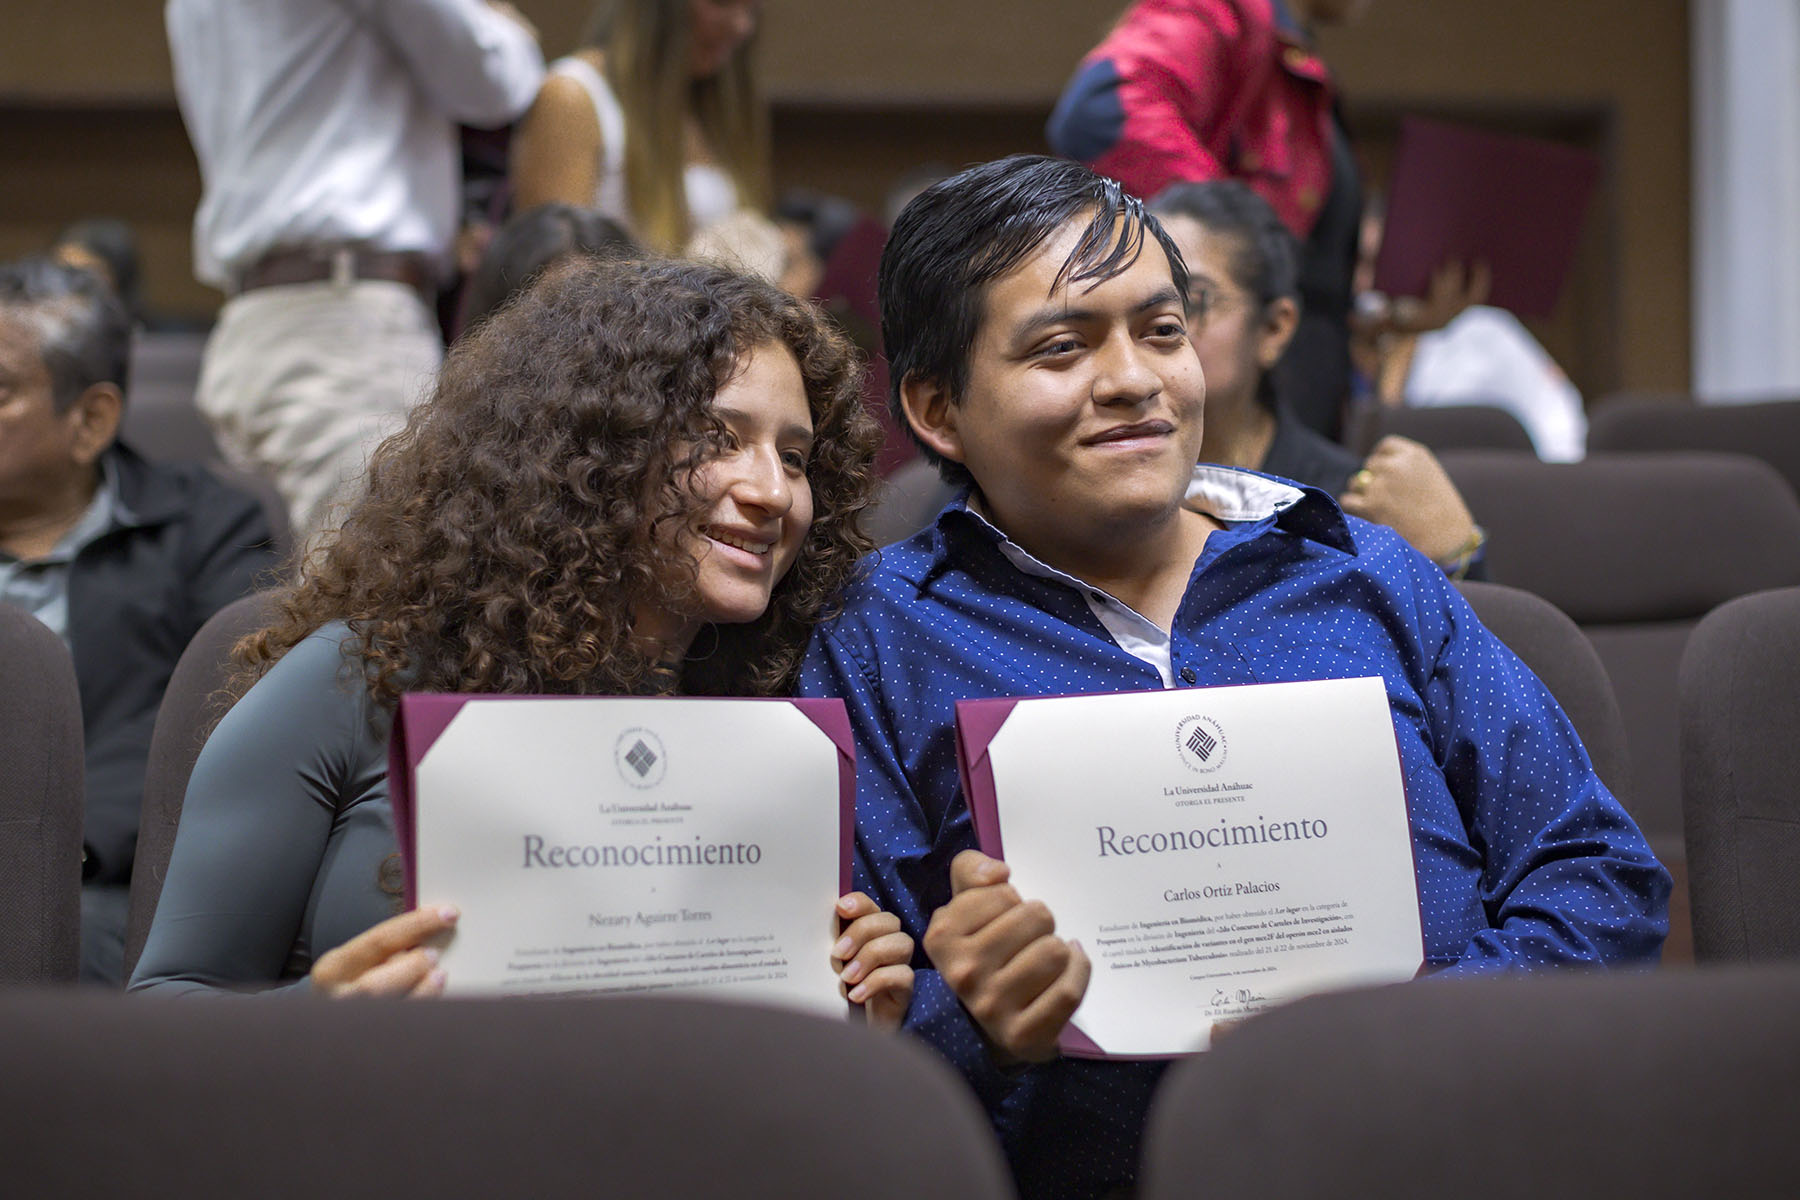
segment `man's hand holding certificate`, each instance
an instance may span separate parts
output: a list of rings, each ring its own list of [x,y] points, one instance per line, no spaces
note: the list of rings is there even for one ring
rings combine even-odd
[[[430,907],[454,902],[462,914],[440,957],[449,993],[641,993],[667,990],[765,1000],[831,1014],[845,1011],[835,957],[848,990],[866,983],[875,963],[868,955],[851,971],[851,948],[878,944],[881,922],[899,926],[863,898],[845,898],[854,772],[840,705],[830,702],[407,696],[393,750],[397,832],[407,861],[409,899]]]
[[[1002,1051],[1025,1058],[1050,1053],[1059,1034],[1063,1052],[1105,1057],[1158,1057],[1205,1048],[1213,1025],[1313,991],[1411,978],[1424,962],[1418,901],[1405,799],[1386,696],[1379,678],[1084,697],[966,702],[958,705],[958,739],[966,789],[983,849],[1005,864],[965,854],[953,869],[954,898],[926,936],[927,949]]]

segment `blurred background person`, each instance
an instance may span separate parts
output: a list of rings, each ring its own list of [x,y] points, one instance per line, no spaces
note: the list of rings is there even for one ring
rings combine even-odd
[[[66,265],[93,272],[107,285],[123,306],[134,327],[143,323],[143,314],[140,289],[140,262],[136,236],[128,223],[117,218],[88,218],[70,223],[58,232],[49,248],[49,256]]]
[[[498,126],[518,118],[536,93],[544,68],[533,28],[509,6],[484,0],[389,0],[380,4],[321,4],[306,0],[169,0],[165,14],[178,100],[201,169],[203,192],[194,225],[196,276],[230,295],[207,344],[196,401],[228,459],[268,476],[288,503],[297,539],[324,523],[333,498],[361,475],[369,449],[395,428],[428,384],[443,354],[434,303],[448,272],[460,213],[458,125]]]
[[[1457,579],[1480,573],[1485,539],[1455,487],[1429,448],[1409,439],[1387,436],[1363,459],[1296,421],[1282,391],[1283,378],[1276,369],[1301,321],[1299,250],[1290,232],[1268,203],[1241,182],[1219,181],[1174,184],[1159,194],[1150,206],[1180,250],[1190,271],[1189,328],[1207,382],[1201,460],[1262,471],[1328,491],[1349,513],[1390,526]]]
[[[853,233],[872,222],[853,202],[843,197],[808,188],[795,188],[786,190],[775,203],[774,218],[784,240],[787,272],[779,281],[784,289],[797,296],[829,300],[820,290],[827,282],[827,268],[839,246]],[[855,341],[866,349],[865,340],[857,330],[850,330]],[[846,314],[833,312],[842,323]],[[885,226],[881,226],[881,238],[885,240]]]
[[[626,258],[638,256],[639,246],[617,222],[585,208],[549,203],[516,214],[505,223],[491,240],[470,278],[465,294],[461,326],[466,331],[536,279],[545,269],[573,255]]]
[[[1295,419],[1332,439],[1340,435],[1351,383],[1351,317],[1362,208],[1362,185],[1330,72],[1313,47],[1312,28],[1354,21],[1366,8],[1369,0],[1140,0],[1127,9],[1100,45],[1084,59],[1060,97],[1046,130],[1051,146],[1149,199],[1174,182],[1238,178],[1262,195],[1303,245],[1299,271],[1300,319],[1280,366],[1282,393]],[[1459,271],[1441,277],[1444,287],[1479,301],[1486,286]]]
[[[751,53],[761,0],[608,0],[595,9],[582,48],[556,62],[513,141],[514,204],[518,211],[553,202],[592,208],[622,224],[643,244],[662,253],[680,252],[697,233],[743,209],[766,213],[772,193],[767,109],[756,82]]]
[[[1585,455],[1587,421],[1583,399],[1573,382],[1519,318],[1505,309],[1478,303],[1439,313],[1420,311],[1433,301],[1389,300],[1372,289],[1385,222],[1385,208],[1377,194],[1365,208],[1356,286],[1358,311],[1380,314],[1410,305],[1419,306],[1395,319],[1358,322],[1352,357],[1373,401],[1382,405],[1426,407],[1484,405],[1506,409],[1526,428],[1538,457],[1548,461],[1577,461]]]
[[[199,465],[149,463],[115,439],[123,409],[131,328],[124,308],[98,273],[39,257],[0,267],[0,602],[28,610],[69,645],[82,708],[85,777],[80,978],[87,983],[121,985],[123,941],[144,781],[153,726],[170,675],[191,638],[213,613],[249,591],[259,575],[276,564],[271,530],[256,499],[227,487]]]
[[[1441,329],[1396,333],[1383,345],[1382,370],[1377,377],[1376,398],[1382,403],[1424,407],[1486,404],[1509,411],[1527,429],[1538,457],[1548,461],[1576,461],[1585,456],[1587,422],[1581,393],[1516,315],[1488,304],[1465,307]]]

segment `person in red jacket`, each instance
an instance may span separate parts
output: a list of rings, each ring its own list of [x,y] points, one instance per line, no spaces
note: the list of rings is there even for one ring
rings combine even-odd
[[[1327,67],[1311,46],[1310,27],[1355,19],[1368,0],[1140,0],[1128,9],[1102,43],[1082,61],[1050,118],[1046,133],[1056,152],[1083,162],[1147,201],[1171,183],[1229,177],[1240,179],[1266,199],[1303,244],[1300,325],[1283,364],[1282,390],[1301,421],[1335,438],[1350,385],[1349,324],[1362,198],[1360,182]]]

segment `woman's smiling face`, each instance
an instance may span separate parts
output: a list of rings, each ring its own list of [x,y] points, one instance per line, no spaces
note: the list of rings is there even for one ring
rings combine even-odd
[[[1159,219],[1180,250],[1189,269],[1189,333],[1204,372],[1208,405],[1215,411],[1237,411],[1255,400],[1261,377],[1275,365],[1292,334],[1292,321],[1279,309],[1281,302],[1265,305],[1238,281],[1238,262],[1245,248],[1236,235],[1215,233],[1190,216],[1166,213]]]
[[[703,623],[729,624],[756,621],[767,609],[774,589],[796,561],[813,522],[813,497],[807,474],[813,439],[813,424],[803,375],[792,351],[779,342],[765,342],[741,357],[713,400],[712,409],[725,428],[724,444],[695,466],[691,484],[701,503],[698,515],[668,536],[695,559],[694,606],[690,615],[660,614],[641,616],[637,624],[639,634],[683,645]]]

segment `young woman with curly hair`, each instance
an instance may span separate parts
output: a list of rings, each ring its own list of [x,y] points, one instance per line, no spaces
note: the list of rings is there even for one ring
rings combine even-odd
[[[433,909],[393,916],[395,843],[386,791],[386,738],[402,690],[558,694],[785,694],[809,635],[870,545],[857,526],[871,495],[875,426],[862,409],[853,349],[815,310],[761,281],[702,264],[580,261],[554,269],[453,348],[432,396],[372,458],[366,492],[332,538],[312,552],[300,581],[278,594],[276,620],[238,645],[241,699],[217,726],[195,766],[162,898],[132,987],[183,991],[302,984],[322,993],[436,993],[444,980],[424,942],[456,919]],[[911,991],[910,938],[856,893],[838,902],[846,934],[834,950],[848,994],[878,1023],[897,1024]]]

